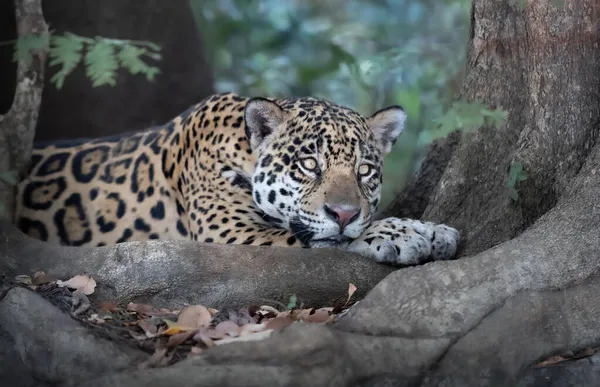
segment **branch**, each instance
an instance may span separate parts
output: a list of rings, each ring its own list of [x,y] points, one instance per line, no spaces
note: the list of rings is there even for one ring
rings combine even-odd
[[[356,255],[333,249],[313,249],[262,247],[235,245],[202,244],[192,241],[155,241],[131,242],[98,248],[63,247],[35,240],[23,234],[6,221],[0,221],[0,256],[4,257],[0,262],[0,271],[9,276],[28,274],[41,270],[57,278],[67,279],[76,274],[90,273],[98,283],[95,294],[98,298],[125,305],[129,302],[142,302],[164,307],[178,307],[186,303],[195,304],[199,303],[220,309],[234,308],[265,303],[265,299],[287,303],[291,294],[296,294],[300,303],[315,306],[331,305],[338,298],[347,297],[348,282],[355,284],[358,289],[356,296],[363,296],[394,269]]]
[[[43,51],[34,53],[30,62],[18,61],[16,90],[12,106],[4,116],[0,116],[0,172],[16,171],[20,175],[29,163],[38,115],[40,107],[44,82],[44,74],[45,62],[47,53]],[[49,32],[42,13],[41,0],[15,0],[17,28],[17,36],[20,38],[27,35],[34,34],[42,36]],[[4,211],[12,216],[14,201],[14,192],[13,188],[0,181],[0,197],[4,206]]]
[[[600,300],[595,295],[600,292],[598,252],[600,248],[600,208],[595,204],[600,181],[594,174],[600,163],[600,147],[596,147],[580,174],[573,182],[569,195],[521,236],[475,256],[455,261],[439,262],[396,271],[383,280],[336,324],[329,326],[295,324],[263,341],[220,346],[166,369],[106,374],[93,381],[85,380],[85,386],[142,385],[151,381],[155,385],[168,385],[176,379],[178,384],[216,385],[234,385],[243,380],[246,384],[351,385],[410,385],[433,386],[442,384],[456,386],[493,385],[514,385],[523,371],[542,357],[560,351],[577,349],[600,341]]]

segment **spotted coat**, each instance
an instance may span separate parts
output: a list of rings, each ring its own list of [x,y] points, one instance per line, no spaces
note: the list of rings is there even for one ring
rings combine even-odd
[[[107,138],[37,144],[34,150],[29,171],[20,184],[16,217],[21,230],[36,238],[56,244],[79,246],[99,246],[146,239],[187,239],[207,243],[343,248],[387,263],[412,264],[432,259],[450,259],[455,253],[459,232],[447,226],[407,219],[389,218],[382,221],[371,221],[380,201],[383,160],[404,128],[405,114],[400,107],[394,106],[381,110],[366,118],[352,110],[321,99],[311,98],[279,99],[247,98],[227,92],[207,98],[163,125],[140,132]]]

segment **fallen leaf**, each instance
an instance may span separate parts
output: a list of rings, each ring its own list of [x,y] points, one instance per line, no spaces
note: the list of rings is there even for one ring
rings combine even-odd
[[[202,352],[204,350],[200,347],[198,346],[194,346],[190,348],[190,353],[196,355]]]
[[[208,348],[212,347],[216,344],[215,343],[211,338],[207,336],[206,331],[203,327],[194,335],[193,340],[197,342],[204,343]]]
[[[100,310],[102,310],[108,312],[114,312],[119,310],[118,306],[115,303],[107,301],[102,301],[100,304]]]
[[[59,287],[67,287],[71,289],[79,290],[86,295],[89,295],[93,293],[96,286],[96,281],[91,277],[87,275],[77,275],[66,281],[57,280],[56,283]]]
[[[547,359],[537,363],[534,368],[540,368],[548,366],[557,364],[565,361],[570,359],[559,355],[555,355],[548,358]]]
[[[169,336],[171,336],[177,334],[181,332],[196,330],[198,329],[198,327],[188,326],[183,325],[168,319],[162,319],[167,325],[167,329],[162,332],[162,334]]]
[[[265,323],[265,327],[266,329],[275,330],[279,330],[295,322],[295,320],[289,315],[287,315],[282,317],[278,316],[269,320]]]
[[[199,330],[194,330],[190,331],[186,331],[178,333],[169,337],[168,341],[166,345],[168,348],[171,347],[177,346],[183,343],[187,340],[192,338],[198,331]]]
[[[257,332],[250,334],[238,337],[230,337],[219,340],[214,342],[215,345],[221,345],[235,342],[239,342],[256,341],[263,340],[269,337],[274,330],[265,330],[263,331]]]
[[[178,316],[177,323],[182,326],[197,328],[208,327],[212,319],[211,314],[207,308],[201,305],[193,305],[182,309]]]
[[[345,305],[347,305],[351,298],[354,293],[356,292],[357,288],[354,284],[350,283],[349,282],[348,293],[348,297],[346,302]]]
[[[223,332],[219,332],[213,329],[209,328],[207,329],[205,329],[205,335],[210,338],[214,340],[215,339],[221,339],[227,336],[227,334]]]
[[[314,323],[326,323],[331,321],[336,317],[330,313],[333,308],[321,308],[319,309],[313,310],[314,312],[306,316],[302,316],[302,321]]]
[[[19,275],[14,278],[15,282],[26,285],[33,285],[33,283],[31,277],[27,275]]]
[[[167,348],[165,347],[155,348],[155,351],[151,357],[145,361],[138,365],[138,369],[143,369],[161,366],[167,365],[167,364],[172,356],[165,356],[167,353]]]
[[[152,319],[141,319],[143,320],[139,320],[137,325],[143,330],[146,335],[146,337],[151,338],[157,336],[157,334],[159,330],[157,325],[150,320]]]
[[[240,335],[241,329],[237,324],[232,321],[223,321],[221,322],[215,326],[214,331],[228,335],[232,337],[236,337]]]
[[[279,312],[276,308],[268,305],[262,305],[258,311],[257,312],[262,314],[266,314],[269,312],[271,312],[278,316]]]
[[[36,285],[40,285],[50,283],[56,281],[56,278],[53,277],[47,274],[43,271],[36,271],[38,272],[34,273],[33,280],[33,284]]]

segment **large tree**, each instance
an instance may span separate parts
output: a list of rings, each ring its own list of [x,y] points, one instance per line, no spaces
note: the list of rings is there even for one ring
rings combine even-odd
[[[92,249],[50,247],[20,235],[7,224],[2,224],[2,250],[4,271],[14,274],[45,268],[63,276],[83,271],[94,273],[103,289],[121,301],[141,300],[171,305],[191,300],[224,307],[257,300],[264,295],[274,298],[291,283],[298,294],[314,302],[327,300],[322,292],[334,277],[336,286],[363,273],[362,290],[378,283],[345,317],[331,327],[294,325],[262,342],[223,346],[170,368],[134,372],[122,371],[125,365],[102,358],[102,377],[89,366],[84,370],[100,377],[85,386],[195,384],[244,385],[441,385],[516,385],[535,385],[535,374],[522,375],[539,358],[559,351],[579,349],[600,342],[600,209],[598,205],[600,154],[598,140],[600,117],[600,3],[595,0],[565,1],[561,7],[550,0],[528,1],[474,0],[466,77],[458,99],[477,99],[506,110],[509,118],[502,128],[483,127],[474,133],[456,134],[432,147],[432,153],[405,192],[385,213],[391,215],[404,213],[397,206],[409,205],[409,212],[430,220],[447,222],[458,227],[464,236],[462,259],[391,272],[354,256],[326,250],[296,250],[292,254],[281,249],[240,246],[206,246],[200,251],[194,243],[151,242]],[[0,327],[25,345],[21,358],[43,356],[46,352],[25,339],[42,337],[39,331],[23,329],[22,321],[10,315],[26,297],[12,289],[0,304]],[[28,369],[43,380],[81,378],[82,367],[65,366],[49,369],[34,364]],[[71,360],[73,348],[54,338],[45,343],[57,354],[66,352]],[[583,385],[584,371],[569,374]],[[255,280],[264,272],[274,273],[270,280]],[[573,378],[555,385],[577,385]],[[90,357],[82,348],[80,361]],[[548,386],[553,379],[541,379]]]

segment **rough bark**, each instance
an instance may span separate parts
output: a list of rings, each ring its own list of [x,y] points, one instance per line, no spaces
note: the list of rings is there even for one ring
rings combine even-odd
[[[17,65],[16,88],[10,109],[4,116],[0,115],[0,172],[14,172],[18,175],[28,164],[35,132],[42,95],[44,80],[45,52],[36,52],[30,62],[19,61]],[[15,0],[17,35],[21,37],[29,34],[44,35],[48,32],[41,9],[41,0]],[[4,214],[0,214],[12,219],[14,204],[14,187],[0,180],[0,201],[3,205]]]
[[[519,237],[471,257],[449,262],[437,262],[414,268],[398,270],[388,275],[337,323],[330,327],[296,324],[262,342],[234,344],[216,348],[167,369],[138,371],[104,372],[93,380],[77,378],[70,381],[93,386],[182,385],[344,385],[457,386],[514,385],[522,378],[531,386],[532,371],[527,369],[537,360],[552,353],[583,348],[600,341],[600,303],[595,295],[600,291],[600,208],[594,203],[600,184],[595,172],[600,168],[600,146],[596,146],[586,163],[556,206]],[[103,280],[111,280],[109,266],[137,267],[142,263],[127,254],[148,252],[142,246],[156,250],[161,243],[172,255],[159,259],[150,255],[146,259],[156,264],[129,271],[130,292],[148,295],[145,300],[163,300],[157,292],[172,300],[189,300],[186,291],[199,295],[197,288],[209,292],[214,283],[204,283],[223,265],[203,259],[193,261],[194,256],[220,254],[221,249],[193,250],[184,243],[155,242],[151,245],[130,242],[105,262],[95,263],[90,271]],[[233,245],[227,256],[239,256],[241,260],[229,263],[226,271],[233,270],[234,280],[222,281],[212,294],[227,295],[231,292],[269,292],[267,281],[255,277],[267,270],[287,284],[299,273],[287,272],[286,266],[300,268],[308,281],[294,283],[298,292],[323,290],[311,288],[315,283],[338,278],[349,264],[368,274],[369,266],[358,267],[351,256],[330,256],[327,250],[286,249],[286,257],[263,256],[277,250]],[[40,264],[53,273],[75,274],[77,269],[106,254],[110,249],[60,248],[59,254],[43,243],[27,249],[22,245],[31,239],[11,231],[5,232],[0,244],[14,273],[19,272],[37,258],[46,257]],[[43,374],[47,378],[65,370],[59,367]],[[164,276],[170,287],[154,280],[159,274]],[[197,287],[186,288],[197,274]],[[75,345],[66,356],[80,349]],[[73,363],[63,362],[60,367],[69,367]],[[214,270],[202,277],[203,270]],[[200,296],[194,300],[211,301]],[[317,265],[330,271],[325,274]]]
[[[389,217],[403,217],[420,219],[428,205],[434,190],[437,186],[447,167],[449,161],[460,141],[461,136],[461,132],[456,131],[451,133],[445,138],[435,140],[429,147],[418,171],[408,182],[405,187],[394,199],[388,206],[377,214],[377,218],[381,219]]]
[[[474,0],[468,74],[462,93],[463,98],[477,98],[509,110],[509,118],[504,129],[484,128],[473,134],[463,135],[446,166],[422,216],[458,225],[467,239],[466,254],[477,253],[456,261],[438,262],[394,272],[358,257],[328,250],[282,249],[235,246],[198,245],[191,242],[131,242],[120,246],[91,249],[52,247],[25,237],[4,223],[0,224],[0,256],[6,257],[4,271],[10,275],[42,269],[64,277],[86,270],[99,279],[99,295],[172,305],[192,301],[223,306],[254,302],[258,298],[284,299],[282,283],[304,298],[309,293],[335,292],[337,279],[342,289],[356,277],[366,281],[358,287],[366,291],[377,276],[385,277],[339,322],[330,326],[294,324],[264,341],[221,346],[166,369],[96,373],[96,380],[73,375],[69,383],[90,386],[252,385],[467,386],[531,385],[532,375],[543,379],[549,374],[528,368],[541,357],[567,350],[576,350],[600,342],[600,226],[600,208],[596,203],[599,190],[600,146],[595,144],[600,114],[598,42],[600,5],[596,0],[568,1],[563,8],[554,8],[549,1],[530,2],[523,11],[511,2]],[[508,165],[516,160],[523,162],[530,177],[517,187],[522,198],[515,204],[505,195]],[[50,382],[74,362],[58,362],[55,369],[34,368],[39,381]],[[5,316],[22,309],[4,303],[21,295],[11,292],[0,304]],[[12,332],[2,324],[9,319],[0,316],[0,332]],[[282,280],[271,287],[265,276]],[[310,301],[331,302],[321,294]],[[573,381],[557,378],[560,387]],[[73,352],[63,355],[72,360]]]
[[[267,247],[252,247],[233,245],[201,244],[191,241],[162,241],[134,242],[100,248],[85,248],[57,246],[35,240],[21,233],[7,222],[1,222],[0,228],[0,271],[8,275],[29,274],[42,270],[58,278],[67,279],[76,274],[91,273],[97,281],[98,287],[95,293],[99,299],[108,300],[124,305],[130,302],[139,302],[170,307],[179,307],[185,304],[201,303],[212,307],[227,309],[265,303],[266,299],[286,303],[292,294],[296,294],[300,302],[313,306],[330,305],[337,299],[346,297],[349,281],[358,287],[357,296],[362,297],[393,269],[358,256],[331,249],[314,250]]]
[[[456,149],[423,215],[427,219],[447,222],[460,229],[466,244],[463,254],[473,254],[516,236],[552,207],[562,196],[597,140],[600,120],[600,49],[600,2],[593,0],[564,2],[564,6],[555,6],[551,0],[529,1],[523,10],[519,1],[490,1],[474,0],[472,8],[472,24],[469,45],[467,74],[459,98],[466,100],[477,99],[508,111],[508,119],[503,129],[483,128],[476,133],[464,134],[461,143]],[[529,178],[516,186],[521,198],[516,202],[509,198],[507,183],[510,164],[522,161]]]
[[[155,63],[162,70],[153,83],[141,75],[134,76],[124,70],[119,70],[116,87],[104,86],[93,89],[81,64],[68,76],[62,89],[58,90],[49,81],[57,68],[47,68],[48,75],[36,133],[36,142],[61,138],[99,137],[136,130],[167,121],[214,91],[212,72],[205,59],[201,37],[196,28],[187,0],[162,1],[156,0],[143,2],[118,0],[97,1],[85,0],[43,1],[44,14],[54,33],[72,32],[87,37],[101,36],[111,38],[151,41],[161,46],[162,60]],[[15,71],[11,62],[12,46],[0,46],[0,84],[4,85],[0,92],[0,113],[12,98]],[[4,23],[6,16],[12,12],[11,5],[1,1],[0,8],[0,41],[13,39],[14,23]]]

